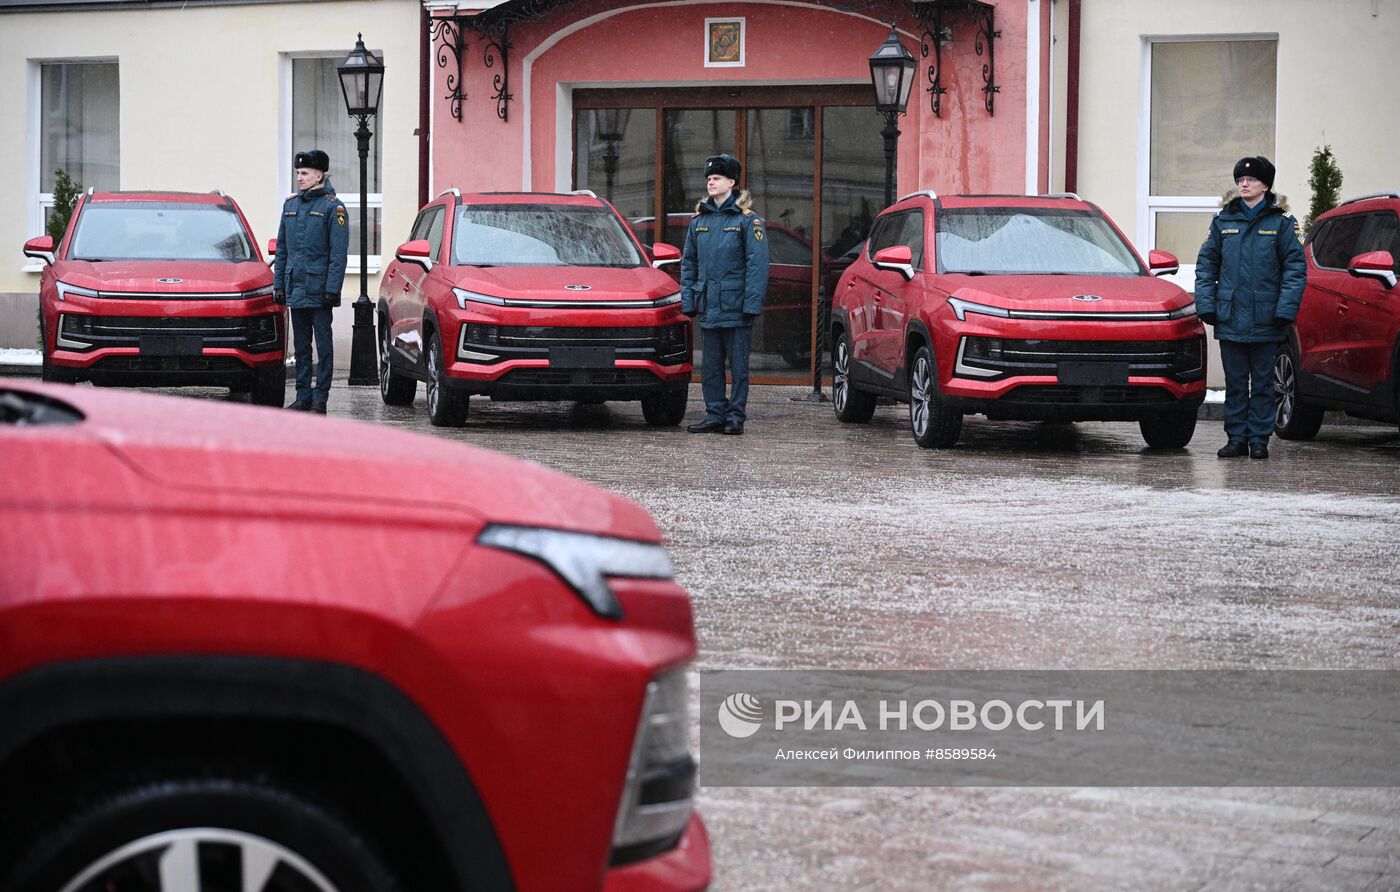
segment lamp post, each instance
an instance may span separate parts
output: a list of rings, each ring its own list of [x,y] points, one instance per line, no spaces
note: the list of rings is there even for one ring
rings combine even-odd
[[[366,48],[359,33],[356,45],[337,67],[348,114],[359,122],[356,134],[360,166],[360,293],[354,305],[349,385],[378,385],[373,309],[368,296],[367,242],[368,236],[367,192],[369,139],[373,134],[367,127],[368,118],[377,114],[385,68],[381,60]]]
[[[897,118],[905,113],[916,67],[915,59],[899,39],[896,29],[892,24],[889,36],[868,60],[876,99],[876,110],[885,117],[885,126],[882,131],[886,163],[885,192],[885,208],[894,203],[894,166],[897,140],[900,135],[897,125]]]

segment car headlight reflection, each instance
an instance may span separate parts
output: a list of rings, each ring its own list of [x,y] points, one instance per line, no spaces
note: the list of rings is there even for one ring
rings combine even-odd
[[[674,574],[668,556],[660,545],[594,535],[531,527],[491,525],[482,532],[477,540],[479,544],[531,557],[547,566],[577,593],[594,612],[606,618],[618,619],[622,618],[622,608],[608,582],[608,577],[671,579]]]
[[[495,306],[504,306],[507,302],[501,298],[482,294],[454,287],[452,291],[460,309],[466,309],[467,303],[477,303]]]
[[[1195,301],[1185,306],[1176,310],[1171,311],[1167,314],[1169,319],[1179,319],[1197,315],[1197,311]]]
[[[86,288],[78,287],[62,281],[57,281],[56,286],[59,300],[66,300],[69,295],[94,298],[98,297],[98,292],[94,290]]]

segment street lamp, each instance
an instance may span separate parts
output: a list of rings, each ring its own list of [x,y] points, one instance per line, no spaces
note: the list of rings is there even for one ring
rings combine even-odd
[[[363,43],[362,34],[357,34],[357,44],[337,67],[348,114],[359,122],[356,134],[360,166],[360,293],[354,305],[349,385],[378,385],[378,376],[372,306],[368,296],[367,242],[368,236],[367,193],[369,139],[373,135],[367,125],[368,118],[377,115],[385,66]]]
[[[882,131],[886,161],[885,200],[886,208],[894,203],[894,165],[897,139],[901,135],[896,125],[897,118],[905,113],[916,67],[915,59],[900,40],[893,24],[889,36],[869,59],[871,78],[876,98],[875,109],[885,117],[885,126]]]

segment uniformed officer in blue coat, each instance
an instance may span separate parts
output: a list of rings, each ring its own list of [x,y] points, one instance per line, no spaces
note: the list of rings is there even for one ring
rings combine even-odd
[[[1223,459],[1248,455],[1255,459],[1268,459],[1268,441],[1274,427],[1275,401],[1273,370],[1276,354],[1299,310],[1306,279],[1306,261],[1297,220],[1281,206],[1272,190],[1276,169],[1265,157],[1243,157],[1233,168],[1239,196],[1230,200],[1214,218],[1197,260],[1195,297],[1198,316],[1213,328],[1220,347],[1226,387],[1223,417],[1228,443],[1216,453]]]
[[[739,160],[722,153],[706,159],[707,198],[698,204],[686,237],[681,266],[682,309],[686,315],[699,320],[702,344],[702,390],[706,406],[706,419],[687,428],[691,433],[716,432],[733,435],[743,434],[749,385],[749,358],[753,326],[761,314],[768,277],[769,255],[764,223],[751,209],[751,197],[746,189],[735,196],[734,189],[742,172]],[[726,362],[733,382],[729,394],[725,394]]]
[[[288,409],[325,414],[333,368],[332,309],[340,304],[349,243],[347,213],[328,178],[329,158],[325,151],[315,149],[297,153],[294,162],[298,192],[286,198],[278,231],[274,270],[274,299],[290,308],[296,361],[296,398]],[[314,387],[312,379],[312,343],[314,334],[316,361]]]

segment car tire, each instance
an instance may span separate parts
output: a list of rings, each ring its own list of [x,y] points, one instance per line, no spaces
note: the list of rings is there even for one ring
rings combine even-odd
[[[380,338],[379,377],[382,402],[388,405],[399,406],[411,406],[415,398],[417,380],[395,369],[391,360],[392,352],[391,333],[386,320],[380,316],[379,323]]]
[[[932,354],[927,347],[920,347],[916,353],[909,374],[909,396],[911,429],[915,442],[922,448],[948,448],[956,443],[960,435],[962,424],[962,413],[950,407],[939,392],[937,370]]]
[[[644,418],[648,425],[656,427],[673,427],[680,424],[685,415],[688,402],[688,385],[687,387],[650,394],[642,398],[641,405]]]
[[[1275,359],[1274,368],[1275,406],[1275,433],[1281,438],[1291,440],[1309,440],[1319,432],[1324,416],[1324,409],[1301,402],[1298,393],[1298,359],[1292,345],[1284,344]]]
[[[252,404],[280,408],[285,405],[286,377],[286,368],[281,362],[273,366],[254,370],[250,390]]]
[[[441,340],[438,332],[434,331],[430,337],[427,364],[428,380],[426,386],[426,399],[430,423],[437,427],[459,427],[464,424],[469,410],[469,397],[455,392],[447,383]]]
[[[153,892],[199,892],[230,887],[327,892],[387,892],[401,888],[383,859],[347,820],[308,798],[276,786],[227,777],[176,777],[135,782],[128,788],[77,806],[59,827],[48,830],[0,885],[10,892],[70,892],[81,889],[121,888]],[[240,875],[244,864],[260,864],[261,878]]]
[[[1184,449],[1192,439],[1197,421],[1197,411],[1195,406],[1189,408],[1179,407],[1139,421],[1142,436],[1148,446],[1153,449],[1170,450]]]
[[[873,416],[878,398],[873,394],[857,389],[850,378],[852,347],[849,335],[843,330],[832,346],[832,403],[837,419],[844,423],[868,423]]]

